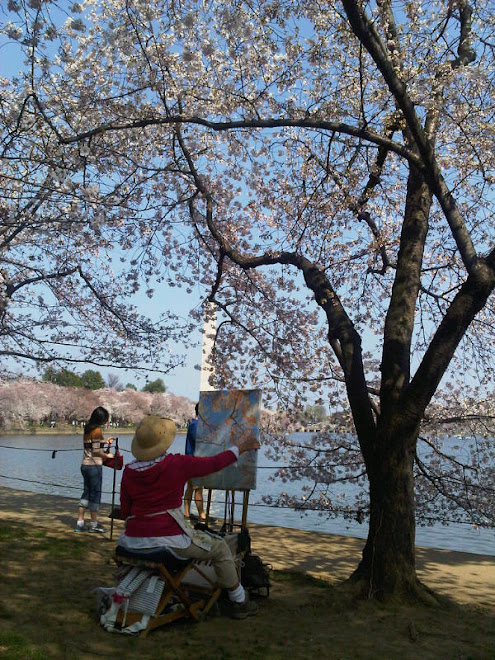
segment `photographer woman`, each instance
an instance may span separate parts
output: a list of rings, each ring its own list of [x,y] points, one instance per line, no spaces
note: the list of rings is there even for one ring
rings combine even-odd
[[[104,458],[112,458],[114,454],[106,453],[103,448],[105,442],[101,427],[109,421],[109,412],[104,407],[97,407],[92,413],[90,418],[84,429],[83,439],[84,447],[81,471],[84,482],[83,492],[79,504],[79,515],[74,531],[79,532],[87,531],[103,533],[105,530],[98,521],[98,513],[100,505],[102,488],[102,467]],[[91,520],[88,528],[85,524],[85,511],[89,508]],[[115,438],[109,438],[106,442],[110,445]]]

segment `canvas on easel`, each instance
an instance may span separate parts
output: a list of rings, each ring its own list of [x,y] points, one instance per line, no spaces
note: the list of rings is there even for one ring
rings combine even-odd
[[[223,390],[205,391],[200,393],[196,442],[196,456],[212,456],[240,443],[248,437],[254,436],[259,440],[259,427],[261,395],[260,390]],[[243,454],[236,463],[218,472],[194,481],[195,485],[202,486],[209,489],[230,490],[254,490],[256,486],[257,451],[250,451]]]

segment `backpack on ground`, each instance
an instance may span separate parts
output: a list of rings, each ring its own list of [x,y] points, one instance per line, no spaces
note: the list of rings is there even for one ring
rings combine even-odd
[[[251,553],[251,539],[248,529],[242,529],[237,535],[237,554],[243,558],[240,561],[240,581],[244,588],[247,589],[250,595],[268,597],[270,586],[269,571],[273,569],[270,564],[263,562],[259,556]],[[204,523],[198,523],[194,528],[209,532],[218,537],[226,536],[227,530],[225,523],[219,532],[215,532],[207,527]]]
[[[268,597],[270,586],[269,572],[272,568],[270,564],[264,563],[259,556],[248,553],[243,557],[241,564],[241,583],[246,590],[252,595]]]

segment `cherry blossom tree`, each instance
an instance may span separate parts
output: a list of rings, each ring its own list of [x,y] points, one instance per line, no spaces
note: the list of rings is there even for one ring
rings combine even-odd
[[[50,81],[49,67],[54,64],[56,69],[69,65],[71,40],[78,33],[77,20],[70,19],[65,41],[55,48],[56,30],[44,12],[52,3],[39,1],[7,2],[0,7],[2,63],[11,62],[12,78],[0,78],[0,351],[3,373],[31,365],[43,369],[47,365],[80,363],[167,372],[183,362],[183,356],[169,349],[189,326],[179,322],[172,311],[164,310],[151,319],[140,314],[133,303],[133,296],[144,286],[151,295],[150,285],[139,265],[139,247],[127,258],[119,248],[119,242],[132,249],[133,237],[129,227],[137,223],[136,208],[126,210],[125,172],[120,181],[107,179],[107,204],[102,204],[99,187],[94,186],[87,157],[88,146],[83,142],[66,149],[54,136],[48,108],[41,103],[44,93],[40,86],[40,80]],[[59,90],[54,101],[63,115],[69,90]],[[53,7],[58,17],[67,18],[70,13],[61,2],[61,8]],[[103,160],[97,167],[102,176],[106,167]],[[121,226],[128,219],[130,223],[124,233]],[[138,231],[144,234],[147,229],[142,225]],[[72,11],[79,12],[77,2]]]
[[[290,474],[315,479],[306,503],[316,496],[330,514],[340,512],[329,495],[331,484],[347,478],[366,487],[352,507],[370,526],[361,562],[348,583],[366,597],[429,597],[415,572],[415,520],[448,512],[452,519],[494,523],[493,466],[493,438],[489,423],[493,376],[495,257],[494,186],[494,11],[484,3],[430,0],[319,3],[313,0],[248,2],[137,0],[88,0],[83,4],[11,0],[4,32],[26,53],[26,73],[2,85],[3,155],[10,170],[4,179],[4,211],[28,217],[5,236],[18,235],[27,222],[44,236],[47,214],[55,224],[60,241],[50,253],[59,265],[42,276],[61,301],[60,283],[88,287],[81,310],[95,297],[105,307],[114,296],[90,286],[95,254],[130,250],[134,256],[121,292],[129,295],[140,274],[151,284],[157,278],[190,293],[198,287],[217,308],[216,385],[263,386],[265,399],[297,412],[310,402],[341,413],[334,430],[301,447],[275,437],[274,451],[295,457]],[[452,424],[474,437],[475,452],[461,462],[441,445]],[[5,278],[5,301],[10,304],[8,274],[34,250],[25,236]],[[124,328],[128,348],[144,341]],[[42,258],[34,251],[33,270],[45,264],[48,249]]]
[[[115,393],[116,394],[111,401],[106,400],[107,404],[111,406],[113,418],[117,418],[121,423],[125,423],[135,425],[146,415],[150,414],[152,399],[152,395],[142,392],[138,392],[131,389],[125,389],[121,392]]]
[[[160,411],[159,414],[170,417],[174,420],[179,427],[185,428],[190,420],[192,419],[195,413],[194,408],[195,404],[185,397],[175,395],[171,393],[162,395],[163,406]],[[154,395],[158,398],[161,395]]]
[[[51,397],[52,407],[52,418],[61,423],[77,423],[86,422],[95,408],[100,405],[97,391],[71,387],[53,386],[54,389]]]
[[[0,382],[0,414],[3,428],[24,428],[32,424],[39,424],[51,421],[52,415],[51,401],[57,386],[46,384],[41,388],[31,380],[17,380],[9,383]]]

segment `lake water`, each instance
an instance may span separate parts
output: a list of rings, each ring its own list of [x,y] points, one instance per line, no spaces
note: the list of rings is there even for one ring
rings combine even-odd
[[[82,435],[15,436],[0,436],[0,486],[79,499],[82,489],[82,479],[80,470]],[[261,451],[258,460],[257,489],[250,493],[248,520],[254,523],[286,527],[363,538],[367,537],[367,525],[341,519],[328,519],[313,511],[304,514],[288,509],[269,507],[262,504],[262,496],[288,490],[288,485],[270,481],[269,476],[274,473],[275,465]],[[467,525],[450,524],[446,526],[438,524],[427,528],[417,527],[416,542],[418,546],[455,550],[479,554],[495,555],[495,529],[477,529]],[[112,500],[113,471],[104,467],[103,501],[109,504]],[[224,494],[220,491],[214,491],[213,496],[218,502],[213,502],[211,514],[223,518],[224,508],[223,502]],[[119,446],[123,453],[125,462],[131,461],[130,447],[132,435],[120,434]],[[178,434],[170,450],[174,453],[183,453],[185,435]],[[115,503],[118,503],[121,473],[117,471]],[[76,516],[76,504],[73,511]]]

